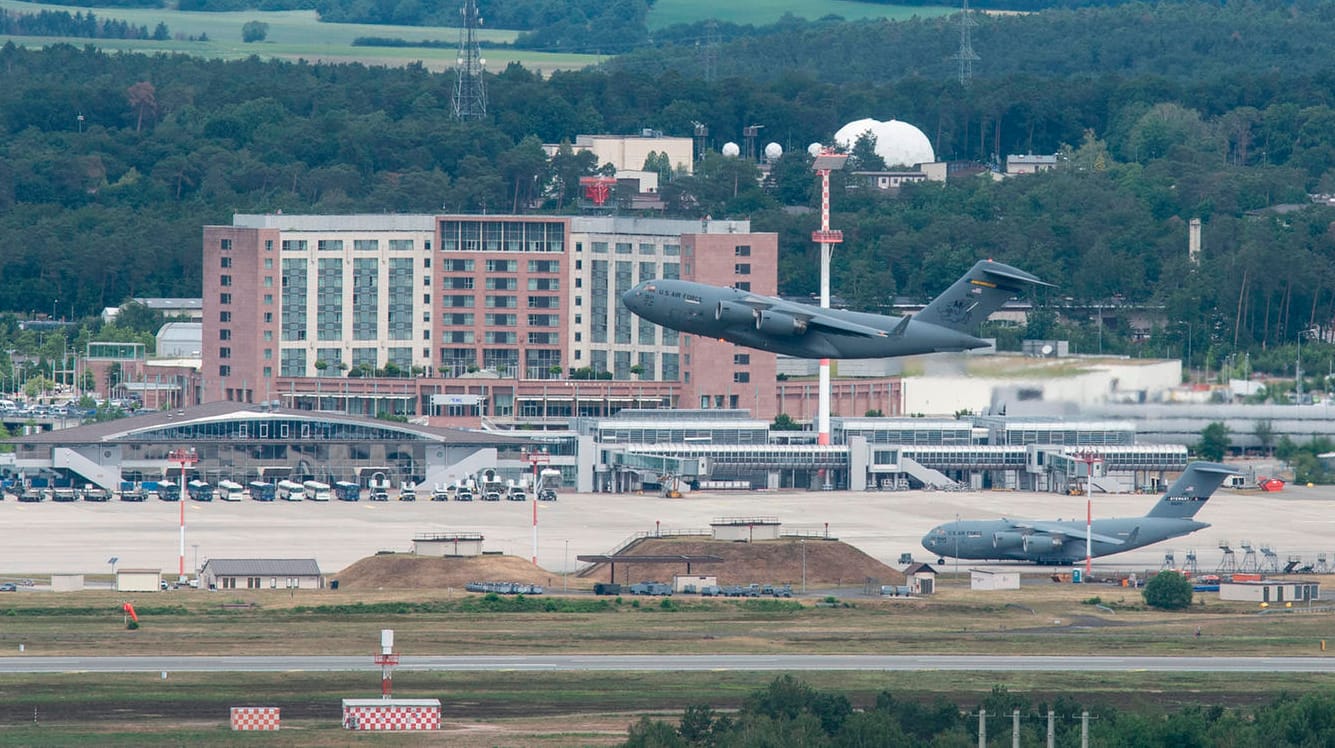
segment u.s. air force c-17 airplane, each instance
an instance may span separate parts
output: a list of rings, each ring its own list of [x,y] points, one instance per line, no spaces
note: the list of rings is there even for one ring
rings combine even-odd
[[[1078,521],[1040,521],[1002,518],[997,520],[964,520],[943,524],[929,531],[922,541],[923,547],[941,557],[977,560],[1013,560],[1055,565],[1068,565],[1085,558],[1087,525]],[[1097,557],[1120,553],[1191,533],[1210,526],[1193,518],[1223,481],[1237,472],[1222,463],[1192,462],[1149,513],[1141,517],[1094,519],[1090,526],[1091,556]]]
[[[1050,285],[1021,270],[986,259],[975,264],[970,271],[913,317],[900,317],[822,308],[740,290],[681,280],[645,281],[623,294],[622,301],[633,313],[664,327],[795,357],[848,359],[888,357],[973,349],[989,345],[969,332],[1028,285]]]

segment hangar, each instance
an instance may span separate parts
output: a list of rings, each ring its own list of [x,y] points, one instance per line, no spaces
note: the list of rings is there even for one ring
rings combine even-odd
[[[194,450],[196,460],[191,473],[212,483],[225,478],[245,485],[248,481],[284,479],[357,482],[366,487],[370,481],[423,484],[447,484],[497,465],[500,454],[518,456],[531,440],[516,436],[434,427],[337,413],[298,411],[232,402],[218,402],[180,410],[154,411],[121,419],[34,434],[12,440],[15,448],[0,467],[23,476],[56,475],[116,491],[122,482],[180,477],[180,463],[170,457],[174,449]]]

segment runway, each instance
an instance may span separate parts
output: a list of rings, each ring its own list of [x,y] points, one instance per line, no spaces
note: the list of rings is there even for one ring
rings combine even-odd
[[[402,656],[399,671],[511,671],[540,672],[617,671],[690,672],[741,671],[875,671],[1096,672],[1299,673],[1335,673],[1335,657],[1135,657],[940,655],[558,655],[541,657],[449,656]],[[369,656],[309,656],[292,655],[267,657],[239,656],[14,657],[0,657],[0,674],[39,673],[55,674],[169,672],[339,672],[377,669]]]

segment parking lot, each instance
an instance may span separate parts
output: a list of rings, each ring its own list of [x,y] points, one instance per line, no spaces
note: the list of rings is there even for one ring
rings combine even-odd
[[[536,505],[539,565],[556,573],[576,567],[576,555],[606,553],[636,533],[688,529],[707,531],[711,520],[723,517],[777,517],[786,531],[826,532],[893,566],[903,552],[921,560],[934,561],[918,542],[931,527],[957,518],[1084,518],[1084,497],[1011,492],[784,492],[695,493],[678,500],[649,495],[563,494],[555,502],[233,502],[185,502],[187,570],[211,558],[315,558],[328,574],[381,550],[408,552],[416,534],[460,531],[482,533],[485,549],[528,559],[532,554]],[[11,498],[0,503],[0,526],[5,527],[5,542],[0,545],[0,577],[57,573],[110,573],[112,556],[123,567],[178,569],[180,505],[164,501],[22,504]],[[1174,549],[1181,564],[1187,549],[1196,549],[1200,568],[1213,570],[1220,560],[1219,541],[1226,538],[1236,550],[1243,539],[1270,545],[1283,560],[1293,553],[1314,561],[1319,551],[1335,562],[1335,489],[1291,487],[1274,494],[1217,493],[1197,517],[1215,525],[1192,536],[1096,561],[1103,568],[1158,569],[1166,550]],[[1145,513],[1157,499],[1151,495],[1096,496],[1094,516],[1133,516]]]

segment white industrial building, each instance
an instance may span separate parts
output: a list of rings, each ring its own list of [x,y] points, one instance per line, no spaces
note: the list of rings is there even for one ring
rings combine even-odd
[[[324,578],[315,559],[209,559],[200,571],[200,583],[202,588],[223,590],[240,589],[294,589],[311,590],[324,588]]]

